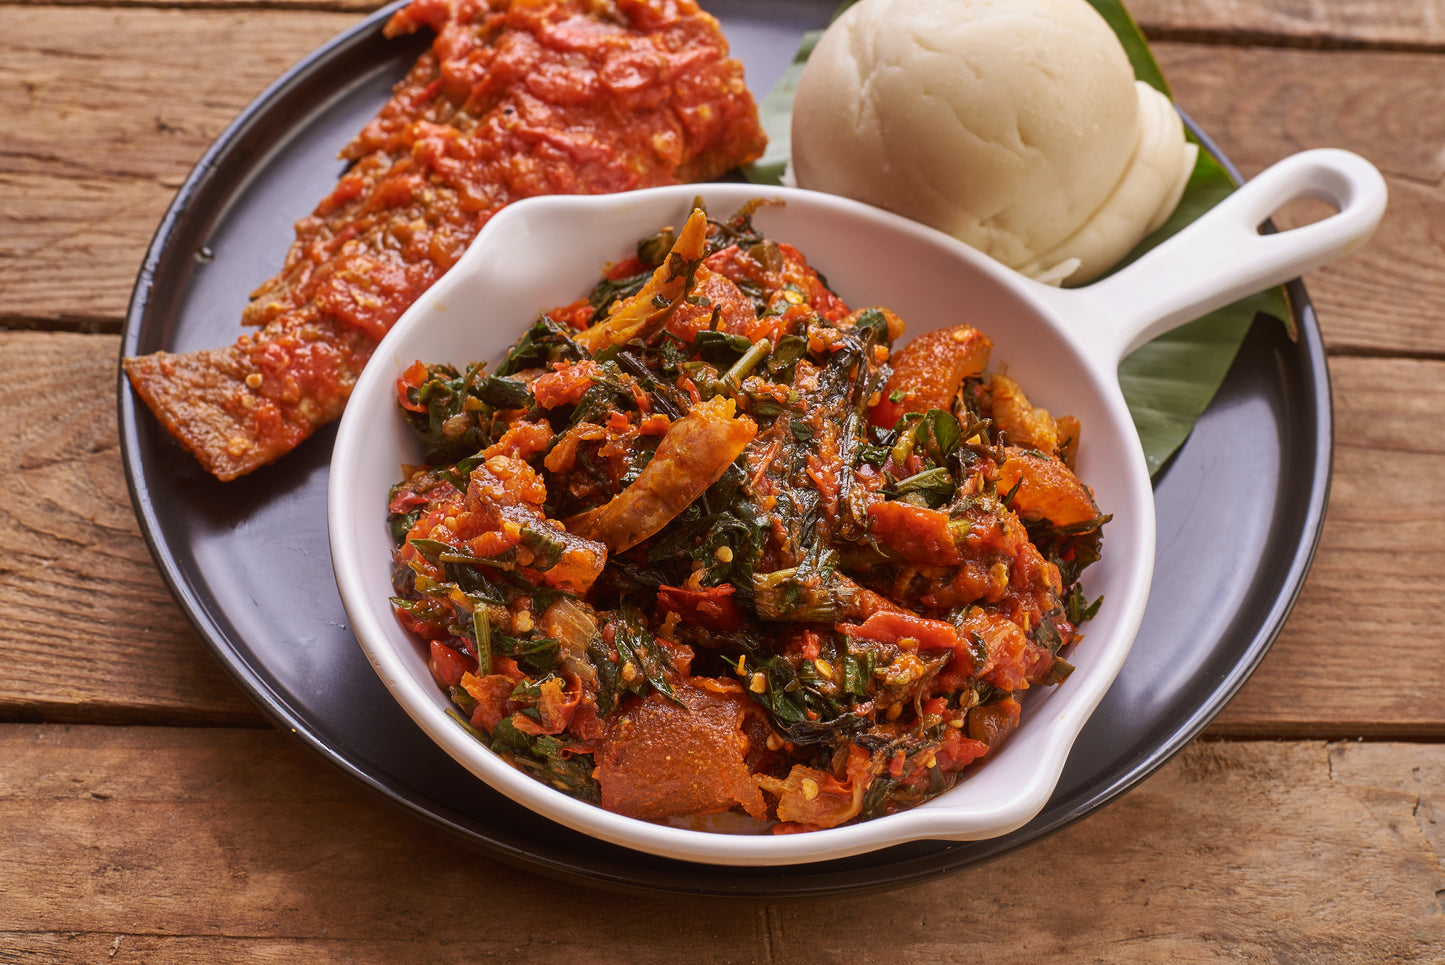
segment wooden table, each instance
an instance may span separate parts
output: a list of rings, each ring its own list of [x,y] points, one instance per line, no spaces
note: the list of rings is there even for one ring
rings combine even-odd
[[[1445,1],[1326,3],[1297,0],[1133,0],[1179,101],[1249,175],[1297,149],[1336,145],[1366,154],[1388,175],[1392,206],[1373,243],[1352,258],[1306,277],[1328,342],[1337,431],[1332,497],[1318,557],[1293,617],[1252,680],[1196,743],[1124,797],[1043,842],[986,865],[880,895],[792,901],[716,901],[596,892],[492,863],[363,789],[265,722],[194,633],[155,570],[132,513],[119,458],[114,398],[120,322],[145,245],[182,178],[222,127],[277,73],[362,16],[367,0],[118,0],[102,5],[0,1],[0,546],[0,962],[421,961],[495,959],[654,962],[942,961],[1002,958],[1052,962],[1445,962],[1445,669],[1437,608],[1445,557],[1445,335]]]

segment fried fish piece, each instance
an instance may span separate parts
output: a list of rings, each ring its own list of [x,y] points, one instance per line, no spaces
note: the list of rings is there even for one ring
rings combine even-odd
[[[229,346],[177,354],[158,352],[122,361],[131,384],[166,429],[216,477],[227,481],[275,460],[339,414],[376,343],[411,303],[457,261],[485,222],[508,202],[539,194],[602,193],[710,179],[759,156],[766,141],[739,62],[731,57],[717,21],[687,0],[416,0],[392,16],[385,30],[391,37],[430,27],[437,35],[378,114],[342,153],[352,164],[330,195],[296,225],[296,236],[281,271],[254,292],[242,321],[260,328]]]

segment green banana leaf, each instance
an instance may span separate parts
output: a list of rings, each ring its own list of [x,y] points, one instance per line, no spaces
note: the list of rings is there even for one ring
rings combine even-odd
[[[1263,313],[1280,320],[1294,338],[1293,318],[1284,288],[1279,286],[1229,305],[1151,341],[1122,361],[1119,371],[1121,387],[1135,422],[1151,475],[1159,472],[1185,440],[1221,385],[1255,316]],[[778,184],[790,157],[791,110],[799,76],[822,31],[805,33],[793,63],[760,104],[760,117],[771,142],[765,155],[743,171],[750,181],[762,184]],[[1122,264],[1127,264],[1197,219],[1238,186],[1216,157],[1202,150],[1178,208],[1166,223],[1141,242]],[[1119,0],[1089,0],[1117,35],[1138,78],[1170,96],[1168,85],[1135,21]],[[854,1],[840,5],[839,14]]]

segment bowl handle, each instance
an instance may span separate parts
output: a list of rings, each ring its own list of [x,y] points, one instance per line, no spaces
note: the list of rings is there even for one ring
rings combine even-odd
[[[1386,183],[1378,170],[1361,156],[1339,149],[1313,149],[1287,157],[1244,184],[1200,218],[1120,271],[1082,289],[1054,289],[1044,296],[1070,323],[1093,324],[1094,330],[1074,330],[1096,358],[1113,366],[1135,349],[1160,334],[1235,301],[1287,281],[1354,251],[1368,239],[1383,215],[1387,197]],[[1261,233],[1258,227],[1284,204],[1307,197],[1325,201],[1337,212],[1319,221],[1281,232]]]

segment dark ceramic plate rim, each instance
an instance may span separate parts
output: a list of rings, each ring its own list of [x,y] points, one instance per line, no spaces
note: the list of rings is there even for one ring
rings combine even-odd
[[[123,372],[118,375],[118,405],[122,455],[131,499],[149,549],[168,587],[197,632],[232,677],[274,723],[347,774],[408,811],[451,832],[489,856],[514,865],[585,883],[638,891],[727,896],[770,897],[835,894],[904,885],[991,860],[1057,831],[1123,794],[1183,749],[1229,701],[1259,664],[1280,631],[1299,594],[1319,540],[1329,490],[1333,428],[1326,359],[1317,320],[1302,282],[1287,285],[1298,331],[1297,353],[1306,360],[1296,374],[1303,385],[1292,401],[1306,410],[1298,421],[1314,428],[1311,465],[1295,469],[1311,484],[1297,530],[1291,534],[1287,568],[1277,576],[1273,603],[1253,615],[1251,635],[1234,649],[1231,671],[1218,680],[1165,738],[1094,780],[1067,800],[1052,799],[1038,818],[1017,832],[984,842],[930,842],[937,848],[881,851],[862,859],[776,869],[729,868],[636,856],[639,866],[630,870],[625,848],[600,860],[569,859],[549,848],[545,854],[503,828],[478,829],[468,820],[357,761],[354,754],[321,735],[306,710],[275,691],[210,617],[189,580],[189,547],[168,545],[149,494],[137,420],[150,417],[130,391]],[[244,173],[265,159],[249,136],[271,120],[277,104],[301,91],[356,48],[373,40],[398,2],[370,16],[317,49],[270,85],[227,127],[194,167],[158,226],[138,276],[122,333],[121,358],[135,353],[148,324],[158,315],[152,283],[169,261],[194,255],[175,240],[191,222],[220,217],[216,212],[200,210],[195,202],[213,180],[238,167]],[[1192,135],[1239,181],[1239,172],[1188,116],[1184,119]]]

